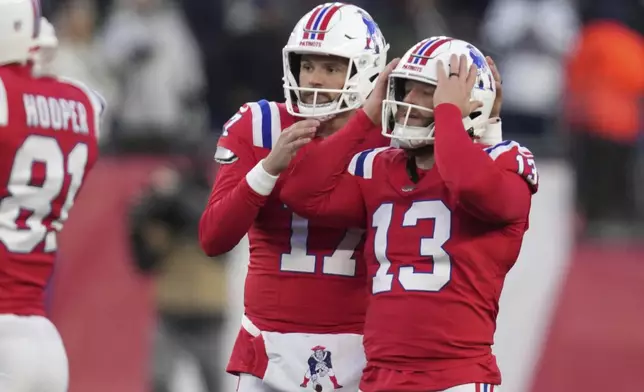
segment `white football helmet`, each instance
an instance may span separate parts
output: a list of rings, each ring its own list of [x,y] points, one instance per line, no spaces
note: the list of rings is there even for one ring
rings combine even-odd
[[[426,39],[415,45],[406,53],[389,77],[387,97],[383,102],[382,113],[382,132],[384,136],[395,139],[400,147],[407,148],[414,148],[433,143],[435,126],[433,122],[426,127],[407,125],[412,109],[428,113],[433,113],[433,108],[427,108],[403,102],[405,95],[405,80],[412,80],[433,85],[437,85],[437,61],[441,60],[446,68],[446,73],[449,74],[449,64],[451,55],[466,55],[468,60],[468,67],[473,63],[478,67],[478,76],[470,98],[483,103],[482,107],[463,119],[466,130],[474,137],[479,137],[485,132],[496,96],[495,83],[492,73],[482,53],[475,47],[467,42],[443,36],[438,36]],[[406,111],[405,120],[401,123],[395,120],[399,110]]]
[[[29,60],[30,54],[30,50],[34,45],[34,40],[39,34],[41,13],[39,0],[0,0],[0,65],[15,63],[25,63]]]
[[[52,74],[50,66],[55,57],[58,47],[58,40],[53,26],[46,18],[42,17],[41,20],[41,28],[39,36],[35,39],[35,47],[32,53],[32,60],[34,64],[34,75],[41,76]]]
[[[294,116],[312,118],[322,118],[359,108],[372,90],[378,75],[386,67],[388,46],[378,26],[370,15],[362,9],[353,5],[335,2],[319,5],[304,16],[296,25],[290,36],[287,45],[283,48],[284,86],[287,111]],[[346,58],[348,62],[348,70],[343,89],[309,88],[299,86],[300,59],[302,54],[331,55]],[[318,102],[318,93],[338,94],[338,98],[331,102]],[[300,93],[305,91],[314,93],[313,103],[307,105],[300,100]]]

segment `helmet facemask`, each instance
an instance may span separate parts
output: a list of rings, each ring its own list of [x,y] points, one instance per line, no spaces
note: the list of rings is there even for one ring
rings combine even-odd
[[[283,50],[283,84],[288,114],[299,117],[324,119],[360,108],[374,87],[378,75],[385,67],[389,48],[377,24],[366,11],[354,5],[335,2],[318,5],[299,20],[292,32],[286,45]],[[334,79],[336,83],[332,86],[320,85],[312,86],[300,77],[300,64],[304,55],[333,56],[347,61],[347,73],[342,84],[340,77]],[[333,97],[332,102],[328,102],[322,97]]]
[[[408,75],[404,76],[390,75],[388,83],[387,98],[383,100],[382,113],[382,135],[394,139],[400,148],[409,149],[414,149],[434,143],[435,126],[434,119],[434,109],[404,102],[406,94],[405,87],[405,81],[411,80],[435,86],[436,82],[418,79]],[[476,139],[485,131],[488,121],[478,108],[463,119],[464,126],[469,136]],[[426,125],[413,125],[411,119],[421,117],[428,118]],[[476,100],[476,91],[472,92],[472,101]]]
[[[356,109],[362,106],[368,95],[360,92],[370,92],[375,84],[375,76],[367,80],[360,76],[360,67],[364,68],[371,65],[367,59],[355,58],[338,57],[344,59],[348,62],[346,75],[342,88],[304,87],[299,86],[302,56],[309,53],[296,53],[284,50],[284,88],[287,108],[292,115],[300,117],[313,118],[327,118],[338,114]],[[310,93],[314,94],[311,102],[304,102],[302,97]],[[310,53],[312,55],[321,55],[317,53]],[[325,97],[335,97],[329,100]]]
[[[387,137],[395,139],[399,147],[407,149],[415,149],[433,143],[434,127],[434,116],[433,109],[414,104],[404,102],[406,94],[405,87],[406,81],[415,79],[391,75],[388,81],[387,98],[383,100],[382,113],[382,134]],[[423,120],[427,123],[423,125],[412,124],[418,120]],[[421,83],[426,83],[426,81],[421,81]]]

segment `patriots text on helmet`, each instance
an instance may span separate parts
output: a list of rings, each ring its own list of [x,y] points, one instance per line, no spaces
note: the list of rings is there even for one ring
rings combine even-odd
[[[321,47],[322,45],[322,43],[317,41],[306,41],[302,40],[304,41],[300,41],[299,45],[301,46],[308,47]]]
[[[404,64],[401,69],[408,70],[416,72],[422,72],[422,67],[406,64]]]

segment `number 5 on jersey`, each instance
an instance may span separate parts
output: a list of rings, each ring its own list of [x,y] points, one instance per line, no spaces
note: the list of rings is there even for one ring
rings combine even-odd
[[[54,138],[30,134],[16,152],[7,186],[8,194],[0,203],[0,240],[11,253],[31,253],[44,240],[44,252],[57,251],[56,232],[62,228],[63,223],[67,218],[83,179],[88,159],[88,145],[78,142],[66,157],[59,144]],[[67,174],[71,177],[66,194],[62,194]],[[38,164],[43,165],[44,172],[42,175],[36,174],[35,168]]]

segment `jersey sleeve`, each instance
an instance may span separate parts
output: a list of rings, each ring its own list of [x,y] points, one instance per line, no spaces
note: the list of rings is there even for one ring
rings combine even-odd
[[[358,110],[342,129],[306,151],[303,157],[292,166],[280,195],[283,202],[299,215],[338,227],[364,227],[366,223],[366,212],[360,184],[360,175],[353,175],[348,171],[352,162],[357,161],[356,155],[367,140],[372,136],[374,125],[362,110]],[[358,165],[358,174],[364,174],[363,166]]]
[[[507,223],[527,221],[531,204],[531,196],[538,191],[538,176],[533,157],[529,150],[515,142],[503,142],[484,150],[472,141],[464,129],[459,108],[450,104],[440,104],[435,111],[436,130],[435,135],[435,157],[438,170],[451,192],[456,195],[461,206],[471,214],[482,220],[497,223]]]
[[[257,159],[254,152],[252,136],[255,131],[253,127],[263,122],[257,119],[257,113],[253,106],[259,103],[245,104],[225,125],[223,134],[218,143],[215,155],[219,168],[211,194],[199,224],[199,237],[202,248],[210,256],[215,256],[229,251],[234,248],[249,230],[276,183],[278,177],[269,175],[262,167],[262,162]]]

